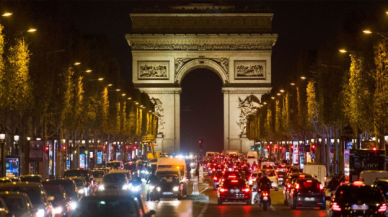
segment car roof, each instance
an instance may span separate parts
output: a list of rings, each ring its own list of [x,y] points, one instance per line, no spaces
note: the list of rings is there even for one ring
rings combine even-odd
[[[0,188],[5,187],[24,186],[22,187],[42,187],[42,184],[41,183],[33,182],[14,182],[10,183],[5,183],[1,185],[0,184]]]
[[[41,177],[41,175],[37,174],[28,174],[26,175],[21,175],[20,178],[29,177]]]
[[[379,181],[384,182],[388,182],[388,178],[375,178]]]

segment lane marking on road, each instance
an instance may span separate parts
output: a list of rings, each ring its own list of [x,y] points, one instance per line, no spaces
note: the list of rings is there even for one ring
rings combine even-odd
[[[207,190],[208,188],[207,186],[205,189],[200,192],[201,193]]]
[[[274,211],[276,211],[276,208],[275,210],[274,205],[273,207],[272,204],[270,208]]]
[[[205,204],[205,205],[200,212],[200,214],[196,217],[202,217],[206,210],[207,210],[208,204]]]

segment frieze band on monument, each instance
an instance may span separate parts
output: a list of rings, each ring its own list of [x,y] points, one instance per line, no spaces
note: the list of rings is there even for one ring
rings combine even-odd
[[[132,42],[131,46],[132,50],[271,50],[273,45],[273,41],[268,41],[263,42],[241,43],[217,43],[219,44],[211,43],[212,44],[204,43],[193,43],[187,44],[179,43],[173,44],[175,43],[142,43]]]

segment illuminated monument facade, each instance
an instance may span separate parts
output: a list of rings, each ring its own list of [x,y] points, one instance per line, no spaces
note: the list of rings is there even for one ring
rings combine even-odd
[[[177,153],[180,149],[180,104],[181,82],[186,75],[195,69],[202,68],[211,70],[219,76],[223,83],[222,91],[224,96],[224,149],[245,152],[249,151],[254,142],[246,139],[246,120],[249,114],[255,111],[260,105],[261,96],[271,90],[271,59],[272,49],[277,39],[277,35],[272,33],[272,22],[273,14],[262,8],[253,7],[243,8],[232,6],[219,6],[204,4],[195,4],[191,5],[161,8],[143,8],[133,11],[130,15],[132,22],[132,33],[125,36],[132,50],[133,78],[134,85],[142,91],[148,94],[155,104],[155,108],[160,117],[156,150],[171,153]]]

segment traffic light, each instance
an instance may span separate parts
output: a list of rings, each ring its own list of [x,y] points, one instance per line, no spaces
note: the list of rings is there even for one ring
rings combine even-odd
[[[258,146],[258,151],[261,151],[261,146]]]
[[[135,150],[137,150],[137,145],[136,145],[132,148]]]
[[[270,145],[267,145],[267,149],[269,150],[270,149]]]
[[[66,151],[66,146],[63,146],[62,149],[64,151]]]
[[[45,151],[48,152],[49,150],[49,146],[45,146]]]
[[[312,144],[311,149],[315,150],[316,146],[314,144],[313,146]]]
[[[377,148],[375,147],[372,148],[373,151],[377,151]]]
[[[106,148],[106,146],[104,145],[102,147],[104,151]]]
[[[254,146],[252,146],[251,149],[253,152],[255,150]]]

